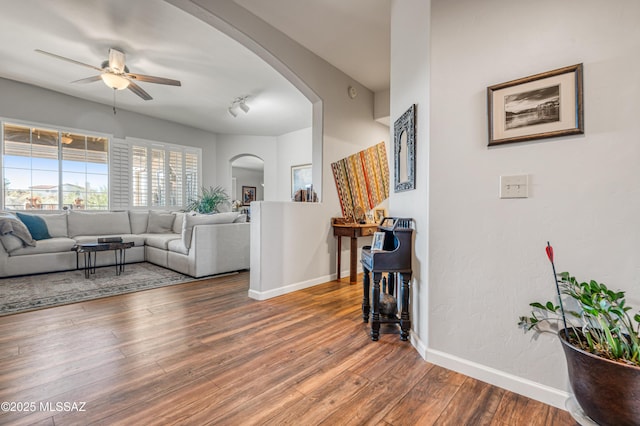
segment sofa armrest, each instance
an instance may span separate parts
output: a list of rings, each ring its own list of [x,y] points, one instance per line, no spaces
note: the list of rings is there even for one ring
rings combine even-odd
[[[246,269],[250,268],[250,223],[230,223],[228,224],[198,225],[194,226],[191,246],[188,257],[192,258],[195,277]]]
[[[2,244],[0,244],[0,277],[3,277],[8,276],[7,267],[8,260],[9,256],[7,252]]]

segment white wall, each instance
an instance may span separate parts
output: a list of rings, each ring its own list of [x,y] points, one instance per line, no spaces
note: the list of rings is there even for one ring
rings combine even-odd
[[[392,71],[392,120],[416,95],[419,108],[429,107],[428,128],[420,119],[418,134],[418,185],[428,180],[428,214],[419,215],[418,234],[428,228],[428,257],[423,237],[416,240],[417,259],[421,275],[417,282],[418,338],[427,345],[426,359],[561,407],[568,390],[566,367],[559,343],[554,336],[541,336],[536,342],[516,326],[519,315],[527,314],[529,301],[553,299],[554,281],[544,250],[547,239],[554,245],[558,271],[568,270],[582,279],[599,279],[614,288],[626,289],[632,306],[640,306],[640,244],[640,170],[636,164],[640,154],[637,99],[640,95],[638,46],[640,5],[636,0],[622,0],[604,3],[598,0],[564,1],[542,0],[534,4],[504,0],[431,0],[432,11],[420,0],[394,0],[392,26],[392,52]],[[487,148],[486,86],[578,63],[584,63],[585,135],[551,139]],[[499,175],[528,174],[531,182],[529,199],[498,200]],[[393,195],[391,207],[411,209],[409,199],[426,195],[421,189],[412,194]],[[429,72],[408,85],[407,67]],[[424,174],[424,153],[429,150],[428,179]]]
[[[179,124],[119,109],[114,116],[112,107],[84,100],[48,90],[10,80],[0,78],[0,117],[29,121],[39,123],[109,134],[122,139],[129,137],[199,147],[203,149],[203,165],[211,163],[211,159],[215,158],[216,144],[216,135],[212,133]],[[215,165],[203,169],[203,181],[205,185],[214,184],[216,175]]]
[[[393,143],[388,146],[391,188],[389,202],[389,210],[394,216],[415,218],[415,233],[412,293],[412,313],[413,343],[423,354],[428,342],[427,328],[429,324],[428,310],[421,305],[428,300],[428,244],[429,232],[428,219],[429,193],[428,189],[429,169],[429,92],[429,72],[428,51],[430,26],[429,19],[430,1],[418,0],[392,1],[391,14],[391,82],[390,131],[393,132],[393,124],[412,104],[416,104],[416,181],[415,190],[395,193],[393,188],[394,176]]]

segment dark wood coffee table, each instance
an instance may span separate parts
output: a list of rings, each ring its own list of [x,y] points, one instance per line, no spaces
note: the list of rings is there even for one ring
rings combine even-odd
[[[116,271],[116,275],[120,275],[125,270],[125,256],[126,250],[134,246],[134,242],[110,242],[106,243],[78,243],[71,249],[76,251],[76,257],[77,269],[79,269],[79,254],[84,253],[84,264],[85,278],[89,278],[91,274],[95,274],[96,266],[97,252],[114,250]]]

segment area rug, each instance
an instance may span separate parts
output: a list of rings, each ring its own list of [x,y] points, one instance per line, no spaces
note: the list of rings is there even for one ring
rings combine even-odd
[[[0,278],[0,316],[83,301],[177,284],[197,280],[189,276],[145,262],[143,263],[127,264],[123,273],[117,277],[114,266],[97,268],[96,273],[91,275],[87,280],[84,275],[84,270],[80,270],[6,278]]]

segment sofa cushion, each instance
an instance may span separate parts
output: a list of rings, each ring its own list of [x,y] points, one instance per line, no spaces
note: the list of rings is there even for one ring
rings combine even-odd
[[[148,246],[153,247],[164,250],[168,250],[168,245],[171,240],[180,240],[180,234],[176,234],[172,233],[160,234],[154,233],[152,234],[148,233],[143,235],[145,238],[145,244]]]
[[[193,227],[197,225],[207,225],[216,224],[231,223],[238,217],[239,213],[237,212],[227,212],[225,213],[198,215],[193,216],[191,215],[185,215],[182,232],[182,238],[185,248],[191,248],[191,243]]]
[[[69,237],[73,237],[81,235],[109,235],[130,234],[131,230],[129,220],[129,215],[127,211],[113,212],[86,212],[70,211],[68,218],[68,229]]]
[[[186,255],[189,253],[189,249],[185,247],[183,240],[181,238],[173,240],[172,240],[168,242],[168,250],[171,252],[175,252],[180,253]]]
[[[131,234],[141,234],[146,233],[148,224],[149,213],[148,211],[144,211],[130,210],[129,215],[131,230]]]
[[[175,219],[175,215],[173,213],[167,212],[150,211],[149,214],[148,224],[146,232],[149,233],[157,233],[161,234],[166,233],[173,233],[173,223]]]
[[[35,247],[24,247],[12,252],[10,256],[18,256],[36,254],[48,253],[69,252],[76,243],[73,239],[61,237],[57,238],[53,238],[39,241]]]
[[[34,240],[41,240],[50,239],[51,237],[48,231],[48,228],[46,223],[41,216],[27,214],[16,212],[17,217],[23,222],[28,229],[31,235]]]
[[[52,214],[44,214],[40,215],[47,225],[48,231],[52,238],[59,237],[68,237],[67,220],[68,213],[54,213]]]

